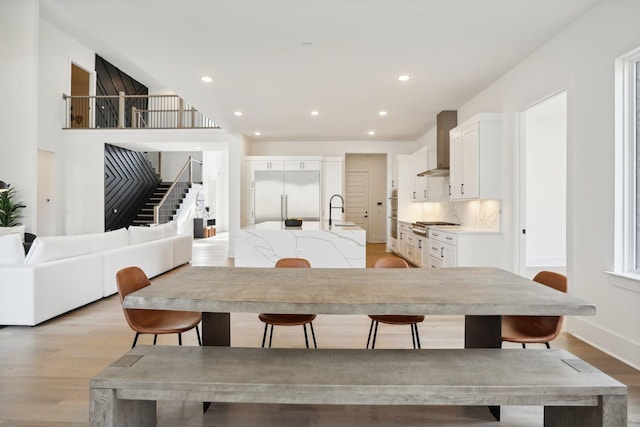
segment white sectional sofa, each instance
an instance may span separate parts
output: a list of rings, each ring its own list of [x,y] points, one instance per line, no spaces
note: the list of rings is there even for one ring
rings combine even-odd
[[[24,255],[21,237],[17,234],[0,237],[0,325],[35,325],[81,306],[117,292],[115,274],[122,268],[134,265],[142,268],[149,277],[153,277],[191,261],[192,255],[192,235],[178,234],[175,222],[154,227],[131,227],[103,233],[69,236],[38,237],[33,243],[28,254]]]

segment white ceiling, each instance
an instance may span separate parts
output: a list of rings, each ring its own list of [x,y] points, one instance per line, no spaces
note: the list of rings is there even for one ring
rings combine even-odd
[[[441,110],[457,108],[565,28],[600,0],[172,0],[41,0],[41,13],[45,18],[63,27],[110,62],[151,88],[167,88],[180,95],[230,133],[241,133],[253,140],[399,140],[414,139],[435,125],[435,115]],[[395,78],[404,72],[412,76],[410,81],[402,83]],[[213,76],[213,82],[206,84],[199,79],[204,75]],[[320,111],[316,118],[309,115],[312,110]],[[380,109],[388,112],[386,117],[378,116]],[[235,117],[234,111],[242,111],[242,117]],[[373,129],[377,135],[367,135]]]

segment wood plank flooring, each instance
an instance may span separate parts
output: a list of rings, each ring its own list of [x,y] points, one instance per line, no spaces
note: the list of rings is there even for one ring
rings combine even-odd
[[[0,427],[88,427],[88,386],[90,378],[129,349],[134,335],[125,322],[116,294],[34,327],[7,327],[0,329]],[[163,427],[176,426],[262,427],[289,426],[343,426],[347,427],[384,426],[488,426],[517,427],[542,426],[542,407],[504,407],[501,423],[494,422],[485,407],[417,407],[227,404],[214,404],[204,415],[198,403],[162,402],[158,406],[158,425]],[[565,348],[629,386],[629,426],[640,426],[640,372],[567,334],[562,335],[551,344],[555,348]],[[314,323],[319,347],[364,348],[370,323],[366,316],[319,316]],[[429,316],[419,329],[423,348],[457,348],[463,346],[463,318],[458,316]],[[193,265],[232,266],[232,260],[226,259],[227,243],[223,235],[194,242]],[[261,342],[263,326],[255,314],[232,314],[232,345],[259,347]],[[381,325],[378,334],[377,348],[411,348],[410,328]],[[304,347],[302,328],[276,327],[273,340],[274,347]],[[371,266],[377,257],[386,256],[383,245],[367,245],[367,266]],[[176,335],[158,338],[161,345],[177,345]],[[188,332],[183,338],[186,345],[196,345],[195,332]],[[138,341],[142,344],[151,344],[151,337],[144,336]]]

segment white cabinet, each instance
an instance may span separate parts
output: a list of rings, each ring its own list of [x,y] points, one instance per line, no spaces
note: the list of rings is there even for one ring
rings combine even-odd
[[[450,131],[450,196],[452,200],[477,199],[498,199],[502,197],[501,186],[502,129],[501,115],[497,114],[480,114],[465,122]]]
[[[398,225],[397,254],[401,256],[406,258],[409,252],[408,247],[408,237],[413,235],[410,223],[399,221]]]
[[[429,250],[428,241],[429,239],[423,236],[415,235],[415,251],[413,260],[415,265],[422,267],[429,267]]]
[[[329,202],[332,195],[337,194],[344,196],[343,191],[343,166],[344,162],[342,157],[327,157],[322,160],[322,200],[321,211],[322,219],[328,220],[329,216]],[[338,220],[342,220],[342,213],[339,208],[332,212],[332,219]],[[305,165],[310,162],[305,161]]]
[[[447,231],[431,228],[429,232],[429,265],[433,268],[458,267],[493,267],[506,268],[506,263],[503,250],[505,242],[501,233],[489,232],[470,232],[466,231],[460,232]]]
[[[429,155],[427,147],[423,147],[411,155],[411,173],[413,182],[413,186],[411,194],[412,201],[417,202],[422,202],[427,201],[427,181],[428,181],[427,177],[416,175],[429,169]]]
[[[435,268],[457,267],[457,238],[456,234],[439,231],[430,230],[429,237],[429,243],[430,267]]]
[[[254,167],[254,171],[273,170],[284,170],[284,160],[262,159],[258,160],[253,160]]]
[[[286,160],[284,163],[284,170],[321,170],[321,162],[318,160]]]

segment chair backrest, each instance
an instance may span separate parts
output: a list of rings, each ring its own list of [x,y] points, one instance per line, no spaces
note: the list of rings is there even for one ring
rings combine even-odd
[[[564,316],[537,316],[535,317],[531,317],[532,321],[537,327],[541,334],[541,335],[552,334],[554,339],[561,332]],[[567,292],[567,277],[559,273],[547,271],[542,271],[537,273],[533,280],[544,285],[565,293]]]
[[[561,274],[553,272],[547,271],[541,271],[532,279],[535,281],[565,293],[567,292],[567,277]]]
[[[375,261],[373,268],[410,268],[408,264],[404,259],[397,257],[383,257]]]
[[[118,292],[121,303],[123,303],[125,297],[131,293],[150,285],[151,283],[143,270],[135,266],[120,269],[116,274],[116,279]],[[125,318],[130,327],[135,330],[140,320],[148,316],[153,315],[152,310],[128,309],[123,307]]]
[[[278,268],[311,268],[311,264],[307,259],[301,258],[281,258],[276,262],[275,267]]]

